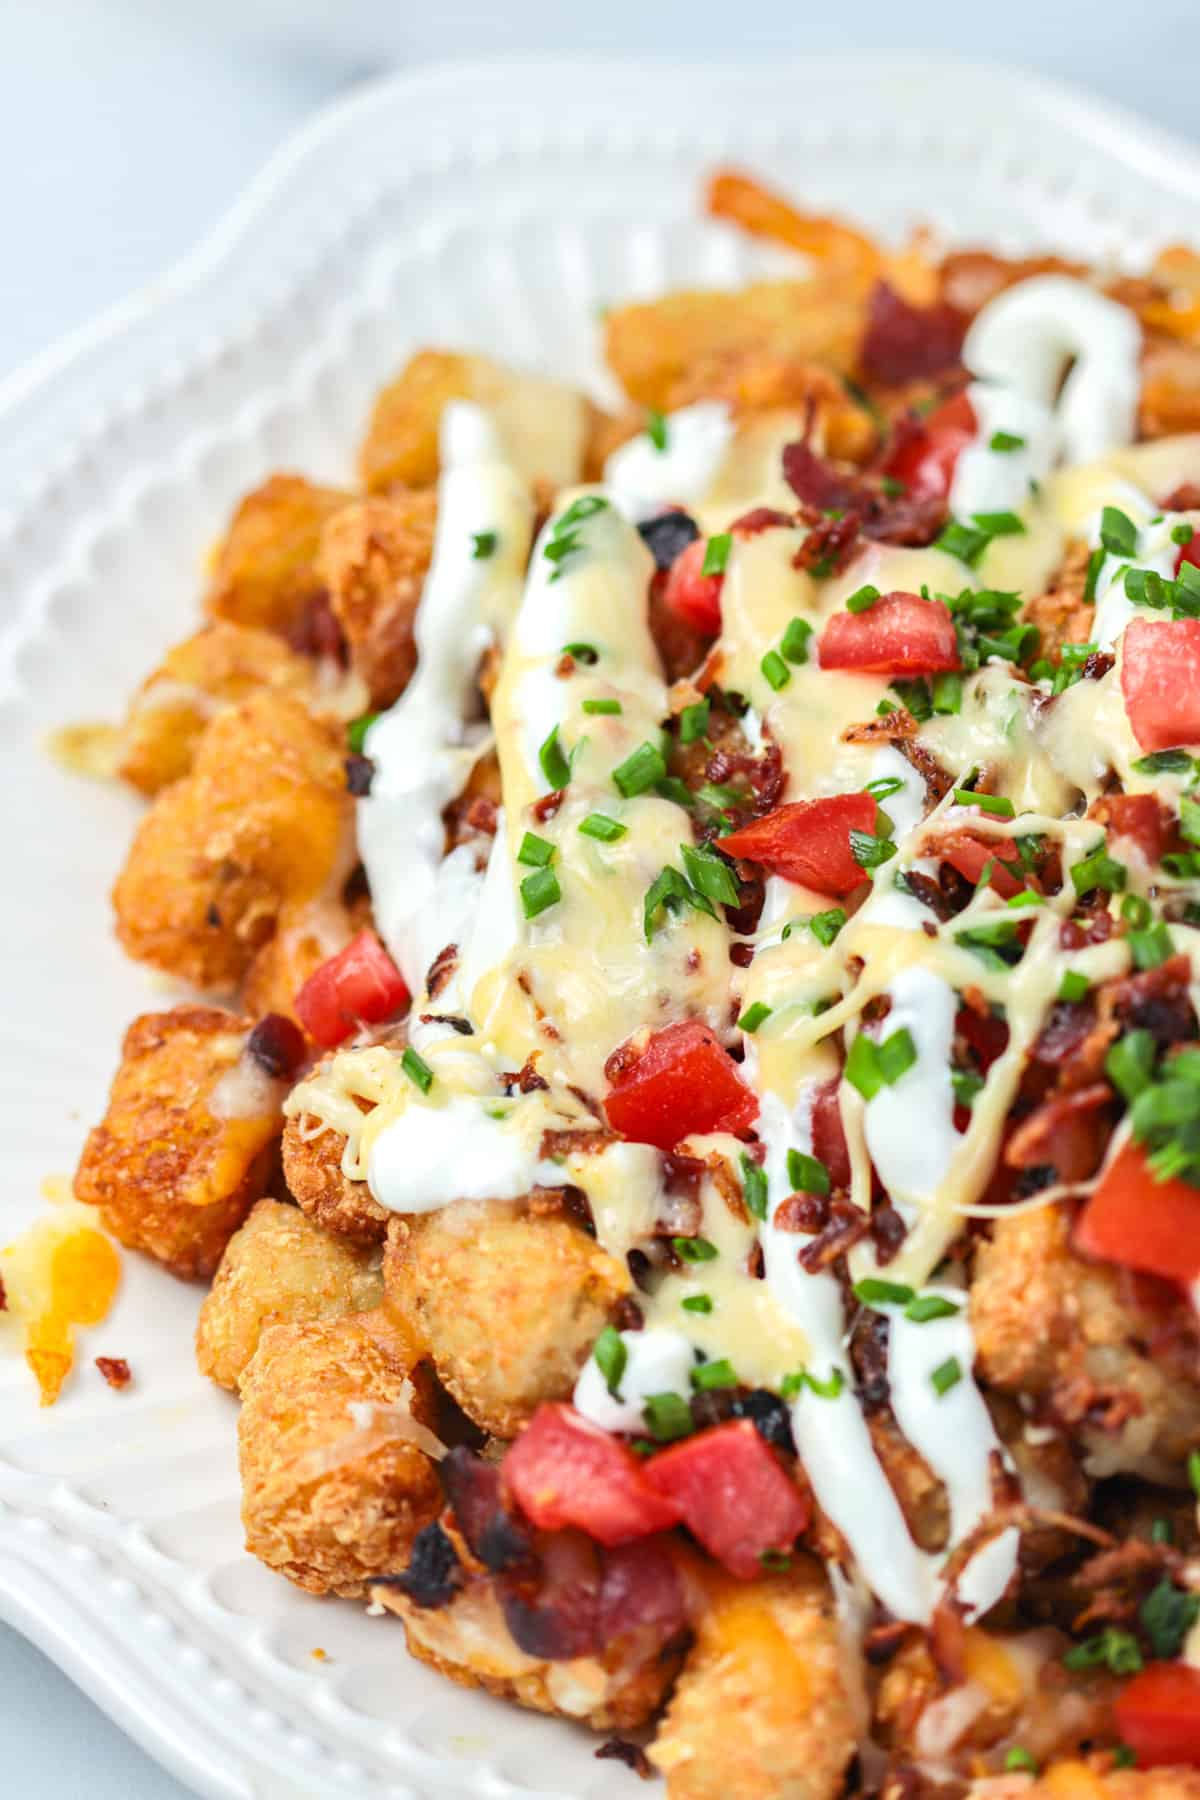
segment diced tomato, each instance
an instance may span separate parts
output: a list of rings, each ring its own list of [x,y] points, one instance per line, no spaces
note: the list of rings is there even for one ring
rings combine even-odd
[[[931,854],[948,863],[973,886],[978,885],[988,861],[993,863],[988,885],[1003,898],[1009,898],[1021,891],[1024,885],[1037,886],[1031,878],[1027,885],[1002,864],[1019,865],[1019,852],[1012,838],[979,838],[966,831],[954,831],[929,846]]]
[[[1132,841],[1148,863],[1154,865],[1159,862],[1166,847],[1167,834],[1162,809],[1156,797],[1150,794],[1130,795],[1115,794],[1101,799],[1089,810],[1089,817],[1099,819],[1113,837],[1122,837]]]
[[[709,1027],[694,1019],[675,1023],[653,1034],[641,1055],[627,1059],[623,1047],[609,1059],[613,1085],[604,1103],[610,1126],[626,1138],[668,1150],[689,1135],[716,1131],[745,1132],[753,1123],[759,1111],[757,1099],[739,1078],[736,1066]]]
[[[319,967],[295,995],[294,1008],[306,1030],[318,1045],[328,1048],[340,1043],[363,1023],[380,1023],[399,1012],[411,997],[402,975],[373,930],[363,929],[344,949]]]
[[[848,1186],[851,1178],[851,1168],[838,1097],[841,1078],[833,1078],[820,1084],[813,1093],[811,1115],[813,1153],[825,1166],[829,1174],[831,1185],[835,1188]]]
[[[1147,752],[1200,742],[1200,620],[1152,621],[1136,617],[1126,627],[1122,642],[1121,686],[1130,726],[1141,749]]]
[[[1124,1687],[1114,1706],[1122,1740],[1134,1751],[1139,1766],[1200,1766],[1200,1670],[1181,1662],[1157,1662],[1145,1668]]]
[[[667,574],[664,595],[664,606],[694,629],[706,635],[715,636],[721,629],[721,591],[724,580],[724,574],[704,575],[702,571],[707,549],[707,540],[700,538],[688,545],[676,559]]]
[[[574,1526],[602,1544],[614,1547],[674,1526],[680,1518],[680,1509],[672,1500],[646,1482],[644,1466],[621,1441],[598,1428],[568,1404],[543,1403],[504,1457],[503,1474],[506,1486],[521,1511],[537,1528],[553,1531]]]
[[[866,878],[865,871],[853,857],[849,835],[852,829],[873,835],[877,808],[871,794],[854,793],[810,801],[790,802],[720,840],[720,848],[728,855],[756,861],[775,874],[829,896],[843,897]]]
[[[840,611],[830,617],[819,642],[820,667],[897,676],[912,676],[957,670],[961,664],[953,621],[947,607],[938,600],[927,601],[914,594],[893,591],[863,612]]]
[[[699,1542],[733,1574],[747,1580],[761,1574],[763,1552],[787,1552],[811,1518],[811,1499],[790,1477],[775,1454],[748,1420],[732,1421],[703,1432],[653,1457],[645,1466],[646,1481],[678,1508],[681,1518]]]
[[[1145,1150],[1131,1141],[1118,1155],[1087,1202],[1074,1230],[1076,1246],[1089,1255],[1182,1283],[1190,1283],[1200,1277],[1200,1190],[1177,1178],[1158,1183],[1147,1166]]]
[[[944,499],[948,496],[959,454],[977,435],[978,423],[967,394],[963,389],[930,413],[918,428],[903,436],[884,466],[885,474],[902,482],[912,496]]]

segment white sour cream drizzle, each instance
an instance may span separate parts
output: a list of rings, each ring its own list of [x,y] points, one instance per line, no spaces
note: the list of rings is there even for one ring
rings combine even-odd
[[[734,427],[729,407],[721,401],[703,401],[676,411],[660,421],[662,436],[661,447],[644,431],[614,451],[605,464],[604,479],[616,505],[635,523],[651,517],[671,504],[686,506],[701,499],[712,486],[734,439]]]
[[[659,1328],[639,1331],[625,1331],[620,1334],[626,1351],[626,1362],[615,1394],[611,1393],[596,1360],[590,1357],[579,1375],[572,1402],[583,1415],[606,1431],[633,1434],[645,1432],[643,1404],[651,1396],[664,1393],[689,1394],[691,1373],[697,1364],[690,1341],[680,1332]]]
[[[473,405],[456,401],[446,407],[441,426],[441,472],[433,559],[416,619],[417,673],[399,701],[369,728],[365,747],[376,768],[370,793],[358,806],[359,844],[370,885],[376,922],[412,993],[420,993],[429,960],[430,928],[449,913],[462,925],[464,859],[444,861],[443,807],[461,790],[476,753],[466,743],[480,655],[516,610],[530,541],[532,510],[526,486],[500,452],[498,438],[485,412]],[[454,939],[443,934],[433,953]],[[491,542],[490,554],[476,553]]]
[[[913,1224],[923,1200],[933,1194],[944,1179],[959,1140],[953,1124],[954,1099],[950,1076],[950,1058],[958,1000],[949,984],[926,967],[915,965],[901,971],[886,990],[892,1005],[878,1035],[884,1040],[907,1028],[917,1053],[916,1060],[893,1084],[882,1086],[865,1107],[865,1130],[872,1161],[907,1225]]]

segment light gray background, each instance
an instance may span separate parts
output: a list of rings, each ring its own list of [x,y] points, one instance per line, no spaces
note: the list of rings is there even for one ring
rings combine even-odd
[[[104,0],[0,0],[0,375],[164,268],[216,220],[280,139],[323,101],[386,67],[539,50],[630,52],[656,57],[751,56],[860,47],[926,49],[1018,64],[1077,83],[1189,136],[1200,135],[1200,37],[1195,0],[1150,0],[1133,13],[1109,0],[906,0],[859,0],[853,8],[810,0],[768,0],[753,7],[714,0],[590,0],[437,0]],[[4,1728],[4,1791],[19,1800],[181,1800],[185,1791],[141,1754],[36,1651],[0,1625],[0,1727]]]

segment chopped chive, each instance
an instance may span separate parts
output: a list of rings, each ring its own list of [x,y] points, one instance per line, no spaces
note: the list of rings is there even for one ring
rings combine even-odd
[[[905,784],[899,777],[881,777],[867,783],[862,791],[870,795],[878,801],[886,799],[898,792],[902,791]]]
[[[780,1396],[785,1400],[794,1399],[804,1387],[804,1371],[793,1371],[784,1376],[780,1384]]]
[[[1006,431],[996,430],[992,435],[989,441],[989,448],[995,452],[1012,452],[1025,447],[1026,441],[1024,437]]]
[[[1137,1029],[1128,1033],[1111,1046],[1106,1055],[1104,1064],[1105,1072],[1127,1102],[1131,1102],[1150,1086],[1156,1054],[1155,1040],[1148,1030]]]
[[[664,452],[667,447],[667,421],[664,415],[659,411],[652,409],[648,414],[645,432],[654,448],[660,452]]]
[[[581,710],[586,714],[612,716],[621,715],[623,710],[621,701],[611,698],[592,698],[583,700]]]
[[[691,1372],[692,1385],[699,1391],[709,1391],[738,1386],[738,1378],[730,1360],[722,1358],[699,1363]]]
[[[684,708],[679,717],[679,740],[683,746],[703,739],[708,730],[710,714],[710,701],[706,698]]]
[[[704,1237],[675,1237],[671,1240],[674,1253],[685,1263],[696,1264],[716,1259],[718,1255],[717,1247]]]
[[[611,1325],[606,1325],[593,1345],[593,1357],[604,1379],[609,1393],[615,1398],[619,1398],[619,1387],[628,1359],[627,1347],[620,1333]]]
[[[1196,1449],[1189,1452],[1186,1468],[1189,1482],[1193,1492],[1200,1498],[1200,1449]]]
[[[725,571],[732,543],[732,534],[728,532],[710,537],[707,542],[701,572],[705,576],[720,575]]]
[[[985,1084],[983,1077],[973,1070],[965,1069],[953,1069],[951,1073],[951,1082],[955,1099],[959,1104],[969,1108],[973,1105],[974,1100]]]
[[[961,1365],[956,1357],[949,1357],[932,1372],[930,1378],[935,1391],[941,1398],[962,1380]]]
[[[915,1297],[911,1286],[876,1278],[865,1278],[854,1285],[854,1296],[865,1305],[876,1306],[888,1304],[904,1305]]]
[[[722,904],[737,907],[740,897],[738,883],[729,865],[716,852],[691,845],[680,845],[680,855],[688,878],[694,888],[707,898]]]
[[[531,832],[525,832],[517,856],[517,861],[523,865],[540,868],[551,864],[555,854],[555,845]]]
[[[934,1294],[914,1296],[905,1307],[905,1317],[913,1322],[924,1323],[957,1315],[960,1309],[957,1304],[949,1300],[945,1296]]]
[[[682,1309],[699,1314],[710,1314],[713,1310],[713,1301],[709,1295],[703,1293],[685,1296],[680,1302]]]
[[[932,711],[939,716],[946,716],[960,714],[963,696],[963,683],[961,675],[955,672],[948,672],[935,675],[932,679]]]
[[[566,787],[570,780],[570,764],[558,740],[558,727],[554,726],[539,748],[538,757],[542,772],[552,790],[560,790]]]
[[[877,1065],[885,1085],[893,1085],[917,1060],[917,1052],[911,1034],[906,1027],[902,1027],[877,1045]]]
[[[643,1403],[643,1417],[650,1434],[660,1442],[669,1442],[688,1436],[694,1428],[690,1409],[686,1401],[679,1395],[668,1392],[646,1397]]]
[[[780,652],[788,662],[799,665],[807,662],[809,655],[809,643],[814,629],[810,622],[800,617],[794,617],[789,623],[780,641]]]
[[[1174,948],[1170,934],[1165,924],[1160,920],[1144,930],[1130,930],[1127,939],[1135,966],[1143,971],[1159,967],[1172,956]]]
[[[1117,556],[1131,558],[1137,554],[1137,529],[1132,520],[1118,508],[1106,505],[1101,512],[1100,540],[1104,549]]]
[[[811,916],[808,922],[809,928],[820,943],[825,947],[829,947],[833,942],[847,921],[847,916],[844,909],[835,907]]]
[[[646,893],[643,909],[644,933],[648,944],[661,923],[659,913],[666,911],[677,913],[686,905],[716,917],[711,901],[692,887],[678,870],[669,866],[664,868]]]
[[[870,1101],[885,1084],[878,1065],[878,1046],[861,1030],[855,1038],[847,1057],[844,1068],[844,1076],[856,1089],[865,1101]]]
[[[353,754],[361,756],[364,752],[365,738],[369,729],[381,715],[378,711],[364,714],[353,720],[348,727],[348,747]]]
[[[1113,1767],[1119,1769],[1136,1767],[1137,1762],[1137,1754],[1128,1744],[1122,1742],[1114,1745],[1112,1751]]]
[[[1027,528],[1019,516],[1011,510],[973,514],[973,519],[976,526],[990,537],[1025,534]]]
[[[790,1147],[787,1153],[787,1168],[788,1178],[792,1191],[826,1196],[830,1191],[830,1176],[824,1163],[817,1157]]]
[[[1078,895],[1082,895],[1097,889],[1113,893],[1123,891],[1126,883],[1127,871],[1123,864],[1108,856],[1104,841],[1086,857],[1071,867],[1070,877]]]
[[[872,584],[865,584],[852,593],[845,601],[846,610],[855,614],[861,613],[872,608],[880,598],[880,590]]]
[[[742,1013],[736,1022],[739,1029],[751,1034],[755,1033],[770,1015],[773,1009],[761,1001],[753,1004]]]
[[[819,1397],[827,1399],[836,1399],[845,1388],[845,1378],[841,1369],[835,1366],[828,1377],[822,1381],[806,1370],[803,1374],[803,1384]]]
[[[767,1572],[783,1572],[789,1570],[792,1565],[792,1558],[785,1552],[774,1550],[766,1550],[759,1553],[758,1560],[760,1567]]]
[[[401,1069],[421,1092],[426,1094],[430,1091],[434,1078],[433,1070],[416,1051],[410,1046],[405,1049],[401,1059]]]
[[[1190,522],[1184,521],[1172,527],[1170,535],[1172,542],[1180,546],[1185,546],[1191,542],[1194,535],[1195,528]]]
[[[659,796],[685,808],[690,808],[694,798],[686,784],[678,777],[667,775],[654,784],[654,791]]]
[[[1006,1753],[1004,1764],[1005,1772],[1028,1772],[1037,1775],[1039,1767],[1038,1762],[1028,1750],[1021,1746],[1013,1746]]]
[[[935,547],[971,565],[977,561],[991,541],[990,535],[984,530],[972,527],[958,520],[951,519],[934,541]]]
[[[472,534],[472,559],[477,560],[485,560],[492,556],[496,548],[498,540],[498,534],[493,531],[485,531]]]
[[[1186,795],[1180,798],[1180,828],[1182,836],[1190,843],[1200,845],[1200,803]]]
[[[611,773],[614,785],[625,798],[632,798],[647,791],[666,775],[666,764],[659,748],[648,741],[644,742]]]
[[[563,646],[562,654],[571,656],[575,661],[588,665],[594,665],[599,659],[599,654],[595,646],[586,642],[572,642]]]
[[[880,478],[880,487],[882,492],[889,497],[899,497],[907,493],[908,489],[906,483],[890,475],[885,475]]]
[[[873,834],[851,829],[849,833],[850,850],[855,861],[865,870],[874,870],[896,854],[897,847],[894,841],[887,837],[879,837]]]
[[[532,919],[560,901],[562,897],[561,887],[555,871],[548,866],[537,869],[521,881],[520,890],[525,919]]]
[[[767,1215],[768,1183],[766,1175],[761,1166],[744,1152],[740,1158],[743,1186],[743,1196],[748,1209],[754,1217],[764,1221]]]
[[[1077,971],[1068,970],[1063,974],[1058,991],[1057,999],[1071,1003],[1077,1003],[1085,999],[1090,990],[1090,984],[1086,976]]]
[[[579,833],[602,842],[614,842],[625,835],[628,827],[604,813],[594,812],[587,815],[578,826]]]
[[[772,689],[776,691],[782,690],[791,681],[791,671],[786,661],[777,651],[771,650],[761,659],[760,666],[763,675]]]
[[[1099,575],[1106,559],[1106,551],[1102,548],[1096,548],[1090,553],[1087,566],[1083,596],[1084,602],[1088,604],[1094,602]]]
[[[1015,809],[1011,800],[1006,797],[974,792],[974,790],[955,788],[953,796],[956,803],[963,806],[974,806],[983,812],[996,817],[1009,818],[1015,817]]]
[[[1120,911],[1122,920],[1135,929],[1145,928],[1152,920],[1152,910],[1149,903],[1144,897],[1134,894],[1126,894],[1122,900]]]
[[[1131,1674],[1140,1671],[1143,1665],[1142,1655],[1136,1639],[1131,1633],[1107,1626],[1102,1632],[1072,1647],[1063,1656],[1063,1665],[1074,1671],[1105,1666],[1114,1674]]]

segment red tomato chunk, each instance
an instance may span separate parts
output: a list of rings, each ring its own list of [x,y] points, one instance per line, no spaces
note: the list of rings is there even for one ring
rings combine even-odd
[[[761,1573],[763,1554],[788,1551],[811,1517],[811,1503],[752,1424],[744,1419],[717,1426],[664,1451],[645,1464],[646,1482],[675,1505],[689,1530],[732,1574],[750,1580]]]
[[[1200,743],[1200,620],[1152,621],[1135,617],[1126,628],[1122,641],[1121,686],[1130,725],[1141,750],[1149,752],[1181,745]]]
[[[503,1471],[508,1490],[525,1516],[538,1528],[553,1531],[574,1526],[605,1546],[617,1546],[676,1525],[681,1514],[677,1505],[647,1483],[643,1465],[621,1441],[598,1428],[567,1404],[543,1404],[504,1458]]]
[[[1146,1668],[1129,1682],[1116,1701],[1115,1712],[1123,1741],[1133,1750],[1140,1766],[1200,1765],[1200,1671],[1181,1662],[1158,1662]]]
[[[1144,1149],[1131,1142],[1121,1151],[1086,1204],[1075,1228],[1075,1245],[1089,1255],[1187,1284],[1200,1277],[1200,1190],[1177,1178],[1158,1183],[1148,1168]]]
[[[295,997],[295,1009],[306,1030],[319,1046],[329,1048],[339,1044],[363,1023],[379,1023],[395,1015],[410,999],[403,977],[374,932],[365,928],[340,952],[323,964],[306,981]]]
[[[753,1123],[759,1111],[757,1098],[742,1084],[736,1066],[709,1027],[697,1020],[684,1020],[653,1034],[641,1055],[627,1067],[621,1067],[604,1105],[610,1124],[621,1136],[667,1150],[689,1135],[716,1131],[745,1132]]]
[[[966,391],[961,391],[935,409],[915,431],[904,437],[885,464],[885,473],[902,482],[910,495],[945,499],[949,494],[958,457],[977,434],[977,421]]]
[[[947,607],[937,600],[927,601],[908,593],[894,592],[879,599],[863,613],[839,612],[830,616],[819,644],[820,667],[905,677],[959,670],[960,658],[953,621]]]
[[[758,862],[773,873],[828,896],[842,897],[867,878],[864,870],[852,855],[849,833],[853,830],[874,834],[877,803],[870,794],[855,793],[811,801],[790,802],[719,841],[724,854]]]
[[[721,591],[724,580],[724,574],[703,575],[703,567],[708,543],[702,538],[690,543],[672,565],[667,575],[663,601],[668,609],[694,629],[706,635],[716,636],[721,628]]]

